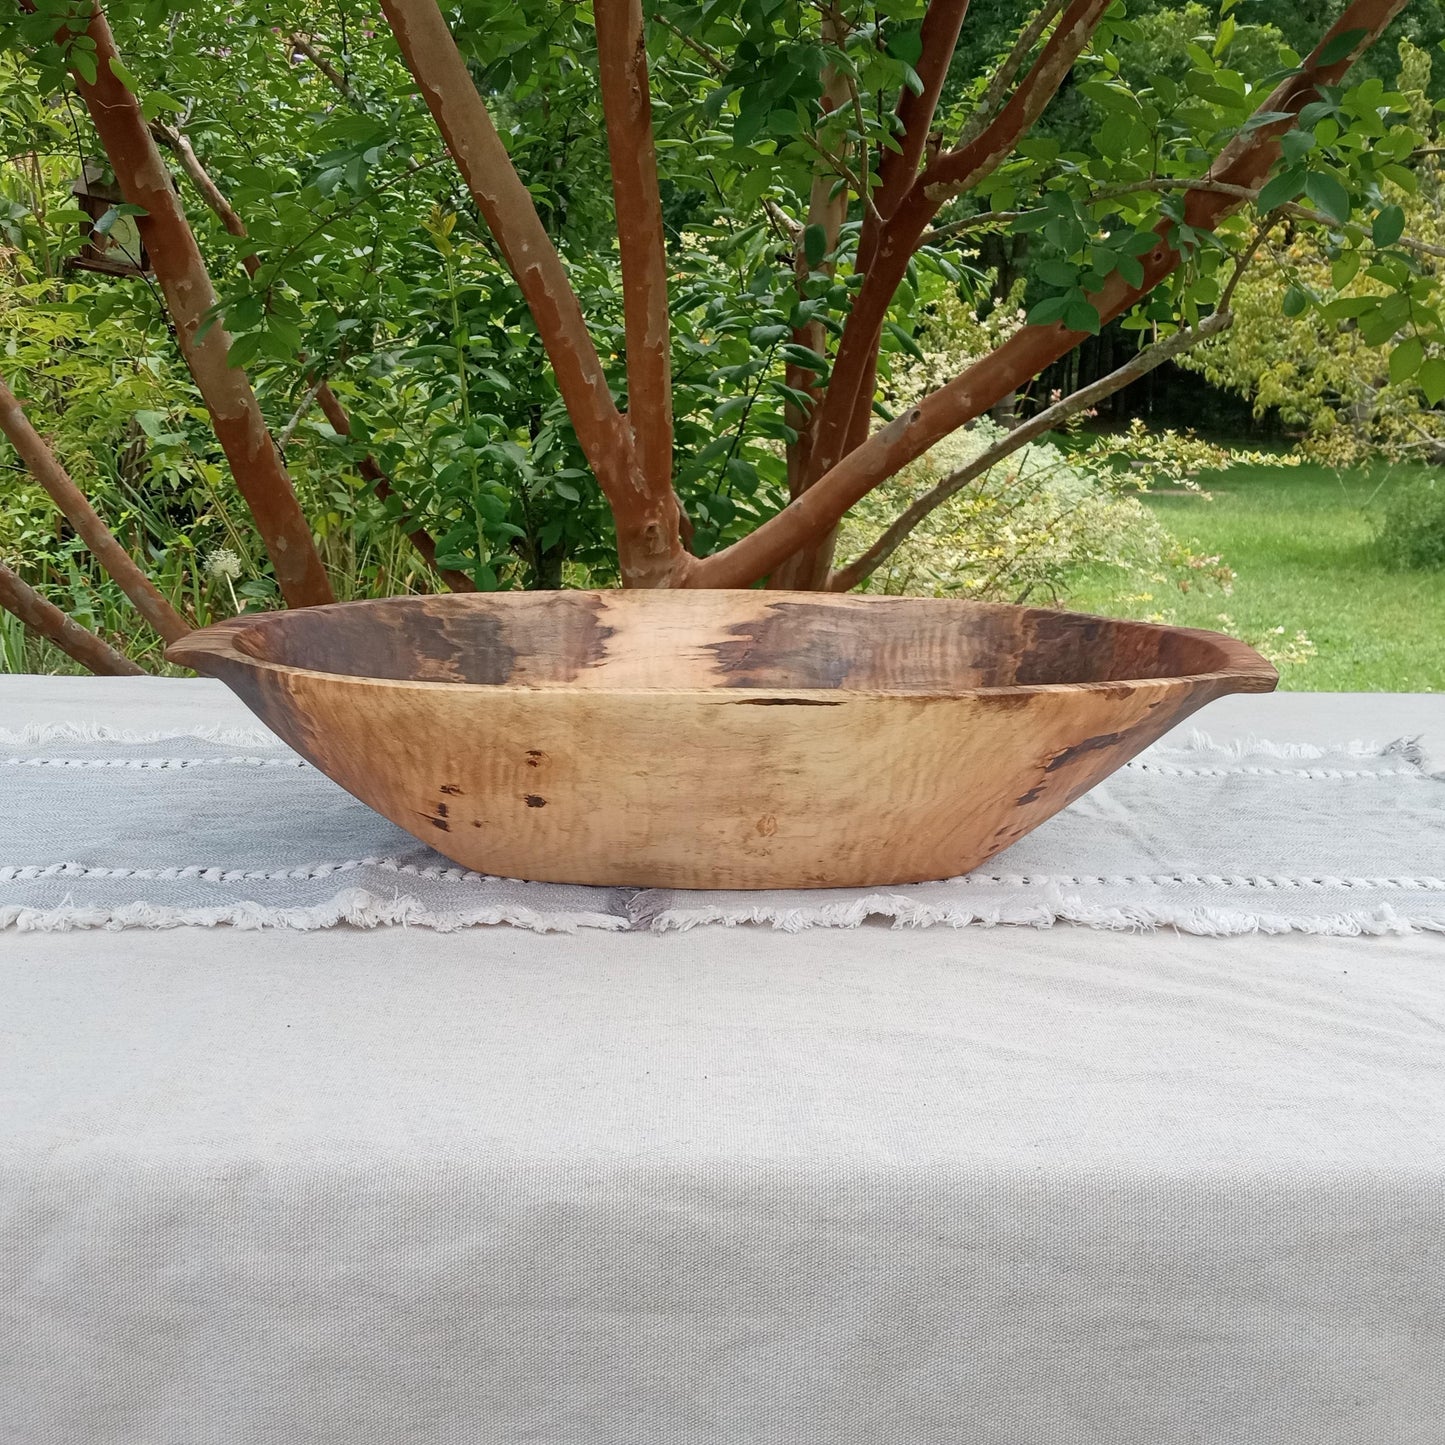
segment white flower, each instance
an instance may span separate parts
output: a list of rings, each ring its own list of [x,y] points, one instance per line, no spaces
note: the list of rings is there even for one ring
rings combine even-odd
[[[210,552],[204,559],[204,570],[213,580],[224,580],[229,583],[239,579],[242,574],[242,563],[240,558],[232,549],[221,547]]]

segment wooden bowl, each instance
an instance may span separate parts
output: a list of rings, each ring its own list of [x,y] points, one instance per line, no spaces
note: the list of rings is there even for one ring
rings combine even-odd
[[[752,591],[512,592],[411,597],[239,617],[189,635],[169,648],[169,660],[222,679],[284,740],[352,794],[458,863],[486,874],[587,884],[739,889],[879,885],[951,877],[971,870],[1067,805],[1205,703],[1226,693],[1271,691],[1276,671],[1249,647],[1224,635],[1039,609],[938,599]]]

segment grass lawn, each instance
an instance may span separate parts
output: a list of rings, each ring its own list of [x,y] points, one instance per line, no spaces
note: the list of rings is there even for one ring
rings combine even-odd
[[[1386,691],[1445,691],[1445,572],[1388,571],[1374,550],[1372,524],[1391,488],[1406,480],[1414,469],[1381,467],[1341,473],[1305,464],[1299,467],[1248,466],[1199,479],[1214,501],[1186,494],[1149,496],[1146,503],[1172,533],[1200,553],[1221,554],[1238,575],[1230,597],[1212,588],[1181,594],[1164,583],[1149,601],[1121,595],[1117,578],[1089,575],[1064,605],[1085,610],[1140,617],[1160,612],[1175,623],[1219,629],[1221,612],[1233,621],[1227,629],[1253,643],[1283,626],[1284,636],[1269,639],[1278,646],[1303,630],[1317,650],[1306,661],[1281,666],[1281,687],[1299,690]]]

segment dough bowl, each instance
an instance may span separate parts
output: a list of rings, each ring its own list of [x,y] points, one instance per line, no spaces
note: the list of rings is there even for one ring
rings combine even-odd
[[[738,889],[883,885],[961,875],[1019,839],[1210,700],[1229,693],[1271,691],[1275,670],[1249,647],[1224,635],[1033,608],[936,599],[751,591],[566,591],[411,597],[239,617],[189,635],[169,648],[170,660],[222,679],[284,740],[352,794],[456,862],[489,875],[584,884]]]

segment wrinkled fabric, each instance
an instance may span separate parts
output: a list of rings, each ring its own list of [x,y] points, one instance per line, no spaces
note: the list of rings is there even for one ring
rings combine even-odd
[[[1058,929],[896,931],[868,926],[791,935],[764,929],[544,936],[514,929],[247,934],[233,929],[0,934],[0,1441],[5,1445],[677,1445],[1440,1445],[1445,1393],[1445,941],[1435,938],[1217,938]]]

